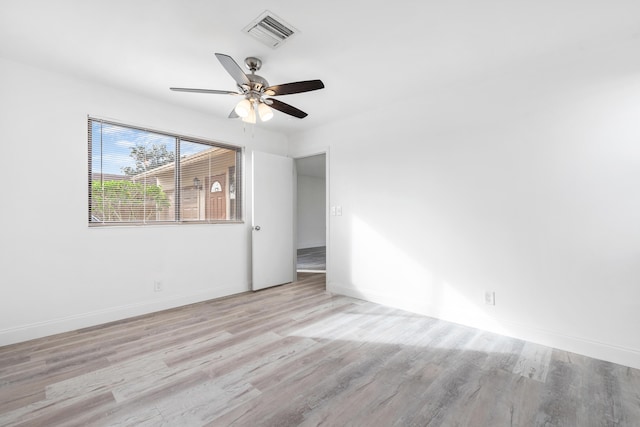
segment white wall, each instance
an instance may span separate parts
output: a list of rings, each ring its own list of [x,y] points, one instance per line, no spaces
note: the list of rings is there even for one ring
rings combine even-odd
[[[528,64],[471,82],[443,88],[440,93],[408,94],[406,102],[386,106],[290,138],[290,153],[330,147],[330,205],[342,205],[343,216],[330,216],[328,290],[358,297],[640,368],[640,192],[640,64],[633,50],[618,46],[558,55],[546,65]],[[484,305],[484,290],[495,291],[496,306]]]
[[[250,224],[89,228],[87,224],[87,114],[245,147],[245,219],[250,211],[251,155],[253,148],[278,154],[286,154],[286,138],[281,135],[262,131],[244,132],[239,122],[222,120],[108,88],[75,80],[69,77],[0,59],[0,133],[2,141],[0,180],[3,184],[0,229],[2,244],[0,248],[0,345],[15,342],[165,308],[249,290],[249,252]],[[153,280],[163,281],[164,291],[153,293]]]
[[[326,182],[324,178],[298,174],[297,183],[297,249],[317,247],[326,245],[326,227],[325,223],[326,197]]]

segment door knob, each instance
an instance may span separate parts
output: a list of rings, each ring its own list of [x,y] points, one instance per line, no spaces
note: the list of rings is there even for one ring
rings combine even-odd
[[[254,230],[258,231],[262,228],[260,226],[256,226],[255,225]]]

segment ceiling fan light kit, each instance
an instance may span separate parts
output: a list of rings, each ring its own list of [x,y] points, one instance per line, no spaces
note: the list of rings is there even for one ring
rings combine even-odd
[[[248,116],[252,109],[252,107],[251,102],[247,99],[242,99],[236,106],[234,110],[239,117],[244,118]]]
[[[242,117],[242,121],[246,123],[255,124],[256,122],[256,113],[254,108],[252,106],[251,108],[248,112],[248,114],[244,117]]]
[[[250,70],[250,74],[245,74],[238,64],[228,55],[216,53],[217,58],[225,69],[236,82],[238,92],[207,89],[182,88],[170,87],[171,90],[176,91],[198,93],[238,95],[245,97],[235,107],[229,115],[229,118],[239,118],[248,123],[256,123],[257,116],[262,121],[268,121],[274,116],[273,109],[300,119],[307,117],[306,113],[290,105],[270,97],[274,96],[294,94],[322,89],[324,85],[321,80],[312,80],[295,82],[272,86],[261,76],[254,73],[262,67],[262,61],[255,57],[246,57],[245,62],[246,67]]]
[[[259,104],[258,105],[258,111],[261,121],[267,121],[273,118],[274,113],[273,112],[265,103],[261,103]]]

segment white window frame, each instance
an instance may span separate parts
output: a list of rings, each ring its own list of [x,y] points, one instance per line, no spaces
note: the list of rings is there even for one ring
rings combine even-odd
[[[144,127],[88,116],[88,223],[90,227],[146,225],[181,224],[215,224],[244,223],[244,199],[243,184],[244,148],[218,142],[195,137],[191,137],[170,132]],[[99,176],[101,180],[105,174],[98,172],[94,173],[92,169],[93,161],[93,154],[92,127],[93,123],[100,123],[104,125],[112,125],[136,131],[149,132],[175,139],[174,172],[175,185],[173,199],[174,219],[170,220],[136,221],[108,221],[95,217],[92,212],[92,189],[93,181]],[[181,206],[182,192],[186,190],[181,184],[181,165],[184,159],[180,154],[180,146],[182,142],[200,144],[235,152],[235,163],[233,167],[234,174],[232,192],[227,196],[234,207],[233,212],[233,217],[228,219],[191,219],[187,220],[182,218]]]

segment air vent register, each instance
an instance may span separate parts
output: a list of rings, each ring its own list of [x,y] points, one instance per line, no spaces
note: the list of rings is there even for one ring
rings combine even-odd
[[[275,49],[279,47],[298,32],[295,28],[271,12],[267,10],[243,29],[243,31],[263,43]]]

